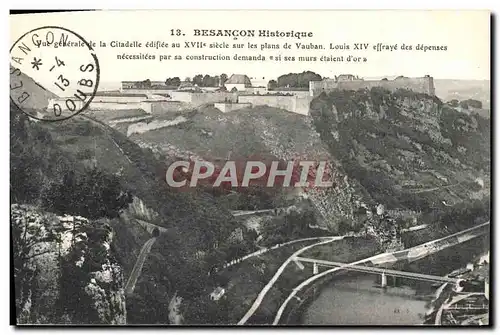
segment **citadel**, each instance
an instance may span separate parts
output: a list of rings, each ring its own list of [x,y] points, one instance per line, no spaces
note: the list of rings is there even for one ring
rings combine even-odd
[[[244,74],[233,74],[219,87],[200,87],[190,82],[184,81],[177,87],[166,86],[165,82],[159,81],[122,81],[120,92],[98,92],[88,107],[93,110],[121,110],[140,109],[149,114],[158,114],[181,111],[211,104],[217,109],[224,113],[257,106],[267,106],[281,109],[294,113],[305,115],[309,115],[309,106],[313,98],[323,93],[342,90],[353,90],[368,89],[379,87],[393,92],[402,89],[434,96],[435,91],[433,78],[429,75],[413,78],[399,76],[392,80],[385,78],[381,80],[367,80],[351,74],[343,74],[329,78],[309,82],[308,89],[285,87],[272,89],[268,86],[269,78],[259,77],[251,78]],[[49,109],[55,105],[66,106],[67,97],[52,99],[49,103]],[[78,105],[83,101],[74,101],[76,108],[82,108]]]

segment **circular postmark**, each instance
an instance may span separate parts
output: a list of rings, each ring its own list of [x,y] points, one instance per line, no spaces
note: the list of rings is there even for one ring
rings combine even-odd
[[[80,113],[88,107],[96,94],[99,83],[100,72],[98,60],[92,45],[78,34],[66,28],[55,26],[44,26],[30,31],[21,36],[12,46],[10,50],[10,100],[28,116],[43,121],[59,121],[67,119]]]

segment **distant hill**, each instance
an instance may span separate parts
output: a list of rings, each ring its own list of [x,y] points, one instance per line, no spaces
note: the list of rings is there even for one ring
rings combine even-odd
[[[444,79],[434,79],[434,83],[436,94],[440,99],[446,102],[455,99],[460,101],[470,99],[478,100],[482,102],[484,108],[490,108],[490,97],[491,89],[489,80],[466,80]]]
[[[34,109],[44,110],[48,105],[50,99],[58,98],[58,96],[52,92],[39,85],[34,79],[22,72],[10,66],[10,83],[11,87],[15,87],[19,85],[20,82],[22,82],[22,90],[30,94],[29,100],[22,104],[28,106],[31,108]]]

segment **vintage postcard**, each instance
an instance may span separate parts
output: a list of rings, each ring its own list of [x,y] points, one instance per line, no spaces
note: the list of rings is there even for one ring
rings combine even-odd
[[[10,197],[12,305],[15,312],[11,322],[18,325],[232,325],[249,326],[380,325],[489,326],[490,322],[490,201],[491,193],[490,12],[485,10],[454,11],[380,10],[111,10],[10,15]]]

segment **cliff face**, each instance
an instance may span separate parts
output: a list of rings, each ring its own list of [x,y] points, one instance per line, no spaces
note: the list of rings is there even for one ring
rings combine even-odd
[[[17,319],[18,324],[126,324],[126,316],[123,275],[121,267],[117,264],[110,248],[113,238],[112,230],[106,225],[91,221],[79,216],[68,216],[60,217],[28,205],[12,204],[11,209],[11,218],[13,245]]]
[[[489,143],[490,129],[489,121],[476,114],[454,109],[444,104],[437,98],[402,90],[392,93],[378,89],[367,91],[333,92],[329,94],[323,94],[311,103],[311,114],[315,128],[331,154],[338,159],[349,177],[358,181],[374,201],[384,205],[390,209],[407,209],[421,211],[444,206],[450,206],[476,199],[489,198],[490,172],[490,147]]]

